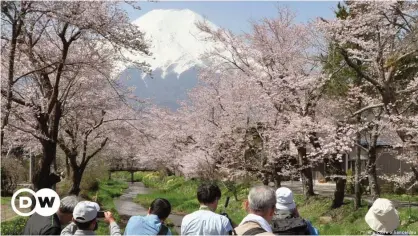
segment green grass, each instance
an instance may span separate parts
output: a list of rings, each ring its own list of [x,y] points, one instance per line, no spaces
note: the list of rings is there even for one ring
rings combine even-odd
[[[0,235],[22,235],[24,230],[25,225],[28,219],[28,217],[17,217],[12,220],[3,222],[1,222],[1,230]]]
[[[10,205],[11,203],[11,198],[13,197],[1,197],[1,205]]]
[[[149,206],[154,199],[159,197],[166,198],[172,205],[173,213],[180,214],[187,214],[199,209],[199,204],[196,197],[196,189],[202,181],[194,180],[186,180],[182,177],[171,176],[162,178],[157,173],[143,172],[141,173],[135,173],[138,179],[146,186],[155,189],[152,193],[144,195],[138,195],[134,200],[144,206]],[[218,214],[222,211],[227,196],[231,196],[228,208],[225,210],[234,222],[240,222],[241,220],[246,214],[243,207],[243,201],[248,193],[247,188],[238,193],[238,201],[236,201],[223,185],[219,184],[221,188],[223,195],[220,201],[220,205],[218,208]]]
[[[392,200],[402,201],[407,202],[411,201],[412,202],[418,203],[418,194],[413,195],[405,194],[399,194],[401,195],[395,194],[382,194],[381,198],[386,198]]]
[[[110,177],[114,180],[121,181],[131,181],[131,175],[129,172],[125,171],[118,171],[120,172],[116,172],[112,173],[112,177]],[[138,182],[143,181],[144,176],[148,174],[154,174],[156,173],[148,172],[135,172],[134,175],[134,181]],[[168,219],[167,218],[166,223],[166,224],[170,229],[173,235],[178,235],[178,232],[175,231],[174,224]],[[146,184],[149,187],[156,188],[155,184],[159,185],[158,184],[157,182],[147,181]],[[151,205],[150,204],[153,200],[152,198],[149,202],[147,201],[143,206]]]
[[[344,205],[337,209],[331,209],[332,197],[316,196],[307,200],[301,195],[295,195],[295,199],[301,216],[311,221],[314,226],[317,227],[321,235],[362,234],[367,234],[369,229],[363,218],[367,212],[367,203],[357,211],[354,211],[353,202],[346,200]],[[173,207],[173,213],[181,214],[190,213],[198,209],[199,204],[196,198],[196,190],[200,182],[196,180],[186,180],[181,177],[162,177],[155,173],[135,173],[135,176],[138,180],[143,182],[146,186],[155,189],[152,193],[144,195],[138,195],[134,200],[144,206],[148,206],[155,198],[161,197],[169,200]],[[227,212],[231,218],[235,223],[239,223],[246,214],[243,205],[248,193],[248,189],[242,189],[238,195],[238,201],[231,197]],[[408,207],[399,209],[401,220],[401,225],[398,230],[418,233],[418,208],[413,208],[410,213]],[[226,196],[222,196],[217,212],[221,212]],[[230,195],[225,188],[220,185],[223,195]],[[324,222],[324,218],[331,217],[331,222],[328,223]]]
[[[11,207],[11,197],[1,197],[1,203],[2,207],[1,209],[2,217],[4,217],[9,216],[7,221],[1,222],[1,230],[0,234],[3,235],[21,235],[23,232],[26,222],[28,219],[28,217],[21,217],[14,213]]]
[[[86,200],[97,201],[102,209],[100,210],[111,211],[122,230],[125,226],[119,222],[121,222],[121,218],[117,212],[112,198],[119,197],[128,186],[128,184],[122,181],[112,180],[107,180],[100,182],[97,190],[93,190],[87,191],[87,195],[83,196]],[[21,235],[22,233],[28,217],[17,217],[12,220],[1,223],[1,235]],[[109,235],[109,228],[107,224],[101,220],[99,222],[99,229],[95,232],[99,235]],[[10,204],[10,198],[6,198],[2,197],[2,203]]]
[[[125,226],[120,224],[121,218],[115,209],[115,205],[113,199],[113,198],[121,196],[124,191],[128,186],[128,184],[122,181],[114,180],[107,180],[99,182],[98,190],[94,191],[89,191],[87,194],[87,198],[93,201],[98,202],[102,211],[111,211],[116,221],[122,230]],[[109,229],[108,224],[99,219],[99,227],[95,234],[102,235],[109,235]]]
[[[131,176],[130,172],[126,171],[117,171],[119,172],[114,172],[111,174],[111,178],[113,179],[125,181],[131,181]],[[134,181],[136,182],[140,182],[142,179],[144,175],[144,173],[152,173],[150,172],[135,172],[134,175]]]
[[[327,234],[339,235],[342,234],[366,234],[369,230],[364,220],[364,217],[367,211],[367,204],[358,210],[354,211],[352,202],[347,200],[341,208],[332,210],[330,208],[332,199],[328,197],[318,196],[305,200],[303,195],[295,195],[295,200],[298,206],[298,211],[303,217],[310,220],[315,227],[317,227],[322,235]],[[168,176],[170,177],[162,177],[158,173],[148,172],[136,172],[134,175],[135,181],[142,181],[146,186],[155,189],[151,194],[139,195],[135,198],[135,201],[146,207],[157,197],[162,197],[168,199],[173,207],[173,213],[182,214],[190,213],[196,210],[199,206],[196,196],[196,190],[201,181],[195,180],[187,180],[182,177]],[[112,180],[104,180],[100,182],[97,190],[93,190],[87,191],[84,197],[90,200],[97,201],[103,210],[108,210],[112,212],[122,230],[125,226],[117,212],[113,201],[115,197],[119,197],[128,186],[124,181],[130,179],[130,173],[126,172],[117,172],[112,174]],[[237,202],[222,184],[220,185],[223,194],[218,207],[218,212],[222,211],[226,195],[231,197],[229,205],[226,211],[235,223],[239,223],[246,214],[243,204],[248,193],[248,188],[242,188],[238,193],[238,200]],[[408,207],[399,209],[401,220],[401,225],[398,230],[418,233],[418,208],[412,208],[410,213]],[[26,217],[18,217],[1,224],[1,235],[7,234],[14,235],[22,233],[27,219]],[[386,194],[382,196],[393,200],[408,201],[410,196],[403,195]],[[109,234],[108,225],[101,221],[97,233],[99,235],[104,235]],[[10,204],[10,197],[2,197],[2,203]],[[323,217],[331,217],[331,223],[323,223]],[[412,196],[410,201],[418,201],[416,197]],[[173,234],[177,233],[172,227]],[[169,226],[171,222],[167,222]]]

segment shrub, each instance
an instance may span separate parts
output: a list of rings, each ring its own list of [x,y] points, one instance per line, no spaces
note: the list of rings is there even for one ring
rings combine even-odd
[[[348,169],[346,172],[346,177],[347,175],[346,180],[347,180],[346,185],[346,193],[349,194],[354,194],[354,186],[355,188],[354,182],[354,178],[352,169]]]
[[[99,185],[99,181],[108,179],[108,167],[103,161],[99,159],[100,157],[101,156],[97,156],[98,160],[94,160],[90,162],[87,166],[86,170],[84,172],[80,187],[81,189],[86,190],[97,190]]]
[[[197,164],[197,165],[195,173],[194,173],[198,179],[205,181],[212,181],[219,180],[219,176],[220,174],[217,169],[215,165],[207,161],[202,161]]]
[[[61,180],[58,184],[57,182],[56,189],[57,193],[61,196],[63,196],[67,195],[71,187],[71,180],[68,178]]]
[[[80,185],[81,192],[80,193],[81,196],[85,196],[90,189],[94,191],[98,190],[100,181],[104,181],[108,179],[108,166],[102,161],[98,155],[97,160],[92,159],[87,166],[83,174],[82,179]],[[72,185],[71,173],[70,176],[68,176],[59,183],[57,185],[57,192],[61,195],[67,195]]]
[[[101,207],[101,209],[107,211],[111,211],[117,222],[120,223],[121,219],[116,209],[115,210],[114,198],[121,196],[124,191],[128,186],[126,182],[114,180],[101,180],[98,186],[97,191],[85,191],[85,195],[83,198],[93,201],[98,202]],[[97,235],[109,235],[109,228],[107,224],[99,220],[99,227],[97,231],[96,230]],[[121,226],[123,225],[118,224]]]
[[[12,195],[18,184],[24,181],[25,181],[25,176],[27,173],[27,171],[19,161],[13,158],[2,158],[1,170],[1,195],[3,196],[7,196]]]
[[[219,181],[218,185],[221,187],[225,188],[226,192],[226,196],[230,196],[232,195],[237,202],[239,200],[239,196],[242,192],[244,190],[249,189],[254,181],[248,176],[242,176],[239,180],[233,181],[229,180]]]
[[[28,219],[28,217],[18,217],[14,219],[9,221],[3,222],[1,224],[1,230],[0,234],[3,235],[22,235],[24,230],[24,228]]]
[[[406,193],[406,189],[405,188],[400,186],[393,182],[390,182],[384,181],[381,187],[381,192],[383,193],[387,193],[404,194]]]
[[[131,180],[131,176],[130,172],[126,171],[116,171],[118,172],[113,172],[111,175],[111,179],[126,181],[130,181]],[[134,173],[134,180],[138,182],[137,177]]]

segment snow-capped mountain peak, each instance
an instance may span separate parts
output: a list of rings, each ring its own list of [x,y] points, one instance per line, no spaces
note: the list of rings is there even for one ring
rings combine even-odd
[[[138,26],[145,34],[145,38],[150,42],[150,49],[152,56],[148,58],[137,55],[129,55],[129,58],[138,61],[145,61],[150,64],[152,70],[161,69],[163,77],[169,73],[175,73],[178,75],[194,67],[202,64],[201,55],[205,52],[213,48],[212,44],[204,40],[205,34],[196,27],[195,23],[206,21],[203,17],[189,9],[177,10],[172,9],[168,10],[153,10],[136,19],[133,24]],[[210,27],[217,29],[218,27],[212,23],[206,20]]]

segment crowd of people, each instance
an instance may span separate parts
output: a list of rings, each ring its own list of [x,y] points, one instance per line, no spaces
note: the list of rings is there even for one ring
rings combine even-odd
[[[276,190],[264,185],[251,187],[245,206],[248,213],[239,224],[234,223],[225,213],[221,214],[216,213],[221,195],[221,189],[216,184],[201,184],[197,190],[197,198],[200,204],[199,209],[183,218],[181,226],[181,235],[319,235],[318,231],[308,220],[303,218],[298,212],[292,191],[288,188],[282,186]],[[50,217],[46,217],[36,214],[32,215],[26,225],[24,231],[24,235],[94,235],[98,227],[98,219],[103,218],[109,225],[110,235],[121,235],[121,230],[110,211],[101,212],[98,204],[90,201],[80,201],[76,196],[69,196],[61,199],[61,205],[57,213]],[[148,210],[148,214],[144,216],[132,216],[129,220],[124,231],[124,235],[173,235],[165,223],[171,212],[172,207],[168,200],[161,198],[157,198],[151,204]],[[366,222],[370,228],[373,235],[386,235],[395,234],[400,223],[399,214],[390,200],[378,198],[369,209],[365,217]]]

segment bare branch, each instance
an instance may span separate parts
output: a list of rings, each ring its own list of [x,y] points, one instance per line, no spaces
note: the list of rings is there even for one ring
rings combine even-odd
[[[106,144],[108,140],[107,136],[102,142],[99,148],[98,148],[92,153],[88,156],[87,155],[86,163],[93,157],[103,149]]]
[[[382,107],[384,106],[384,103],[380,103],[378,104],[373,104],[365,107],[353,113],[352,116],[353,117],[359,114],[360,114],[365,111],[370,109]]]

